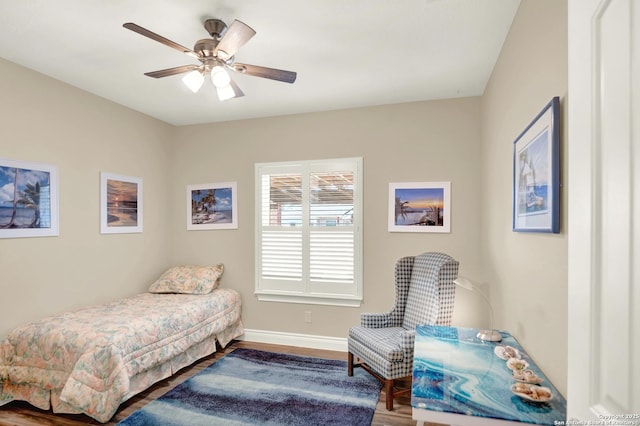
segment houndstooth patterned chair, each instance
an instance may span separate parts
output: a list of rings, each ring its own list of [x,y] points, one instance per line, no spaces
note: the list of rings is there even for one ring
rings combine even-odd
[[[414,339],[416,326],[425,324],[450,325],[452,316],[455,296],[455,286],[453,282],[457,277],[459,263],[449,255],[431,252],[415,256],[404,257],[398,260],[395,267],[395,287],[396,296],[395,305],[391,311],[386,313],[361,313],[361,326],[350,328],[348,339],[348,375],[353,376],[353,367],[362,367],[384,384],[387,410],[393,410],[393,397],[410,392],[410,388],[395,389],[395,380],[412,376]],[[354,358],[360,362],[354,364]]]

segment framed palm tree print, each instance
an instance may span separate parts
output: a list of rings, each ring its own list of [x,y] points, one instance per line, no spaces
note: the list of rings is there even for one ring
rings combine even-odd
[[[221,183],[214,183],[191,185],[187,186],[187,230],[195,230],[238,229],[238,219],[236,182],[223,182]]]
[[[0,238],[42,237],[59,235],[58,220],[58,184],[57,167],[52,165],[0,158]]]

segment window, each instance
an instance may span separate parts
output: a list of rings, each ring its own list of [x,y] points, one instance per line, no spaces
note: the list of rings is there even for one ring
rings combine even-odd
[[[362,237],[361,233],[362,215],[362,158],[356,158],[278,163],[256,164],[256,290],[259,300],[355,306],[359,306],[362,299]]]

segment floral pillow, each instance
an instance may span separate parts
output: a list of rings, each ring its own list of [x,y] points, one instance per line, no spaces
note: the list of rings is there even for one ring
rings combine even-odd
[[[185,265],[172,267],[162,274],[163,275],[149,287],[149,293],[173,293],[196,294],[207,294],[214,290],[218,285],[220,276],[222,275],[224,269],[223,264],[218,264],[214,266],[207,266]]]

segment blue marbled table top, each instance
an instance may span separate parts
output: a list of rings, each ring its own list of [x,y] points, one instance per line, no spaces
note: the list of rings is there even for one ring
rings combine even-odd
[[[475,337],[479,330],[469,328],[434,326],[418,326],[416,330],[412,395],[411,399],[413,407],[429,410],[546,425],[554,425],[554,421],[566,421],[566,400],[539,369],[519,344],[509,333],[502,331],[502,342],[486,342]],[[495,346],[508,346],[518,349],[522,358],[529,363],[529,367],[544,381],[539,385],[549,388],[552,394],[551,400],[544,402],[534,402],[523,399],[512,392],[510,387],[516,382],[512,376],[512,372],[506,365],[506,361],[498,357],[494,352]]]

